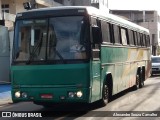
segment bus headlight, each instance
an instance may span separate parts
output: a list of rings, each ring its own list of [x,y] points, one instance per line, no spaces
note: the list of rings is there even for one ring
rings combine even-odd
[[[23,92],[22,95],[23,98],[27,98],[27,93]]]
[[[80,97],[78,98],[82,97],[83,93],[80,91],[77,92],[77,97]]]
[[[16,91],[18,92],[15,92],[15,96],[16,98],[20,98],[21,94],[20,95],[20,91]]]

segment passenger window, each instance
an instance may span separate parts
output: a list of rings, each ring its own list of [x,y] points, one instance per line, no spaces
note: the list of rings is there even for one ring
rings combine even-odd
[[[127,45],[127,33],[126,29],[122,28],[121,29],[121,37],[122,43],[123,45]]]
[[[135,45],[134,39],[134,35],[132,30],[128,30],[129,37],[129,41],[130,45],[133,45],[131,46]]]
[[[121,43],[120,39],[120,35],[119,30],[120,32],[119,27],[120,26],[114,25],[113,24],[114,37],[115,44],[116,43],[120,44]]]
[[[109,23],[103,21],[101,22],[102,36],[103,42],[110,43],[111,42],[110,37],[110,30]]]
[[[91,21],[92,25],[97,25],[97,21],[96,18],[91,18]]]
[[[137,33],[138,46],[141,46],[140,35],[140,33]]]
[[[146,44],[146,36],[147,35],[143,34],[143,40],[144,46],[148,46]]]
[[[148,35],[147,34],[146,39],[147,47],[150,47],[150,36]]]
[[[135,44],[137,47],[138,43],[138,39],[137,32],[134,31],[134,38]]]
[[[145,46],[144,43],[144,38],[143,34],[140,34],[140,38],[141,46]]]

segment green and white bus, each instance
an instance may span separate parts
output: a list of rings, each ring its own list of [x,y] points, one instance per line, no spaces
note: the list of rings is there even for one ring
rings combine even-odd
[[[13,47],[13,56],[11,70],[12,92],[12,96],[13,102],[28,101],[32,101],[36,104],[45,105],[57,103],[91,103],[99,100],[104,105],[106,105],[111,96],[131,87],[137,89],[144,86],[144,82],[150,75],[151,62],[150,53],[150,46],[149,31],[146,29],[128,21],[108,13],[104,13],[94,7],[76,6],[69,6],[67,7],[63,7],[45,8],[18,13],[16,17],[14,38]]]

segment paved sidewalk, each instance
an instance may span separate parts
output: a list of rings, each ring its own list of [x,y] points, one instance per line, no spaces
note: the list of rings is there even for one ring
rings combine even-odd
[[[12,103],[11,96],[11,85],[10,84],[2,85],[0,83],[0,106],[7,105],[5,104]]]

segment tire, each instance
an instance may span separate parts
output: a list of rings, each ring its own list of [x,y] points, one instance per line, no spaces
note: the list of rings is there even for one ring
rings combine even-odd
[[[142,80],[141,79],[139,88],[142,88],[144,85],[144,80]]]
[[[100,101],[100,105],[105,106],[108,104],[109,100],[109,88],[107,84],[104,84],[102,94],[102,99]]]
[[[134,91],[135,90],[139,89],[140,85],[139,82],[140,84],[140,77],[139,72],[136,76],[136,82],[134,87]]]
[[[143,70],[141,73],[140,71],[140,77],[139,88],[142,88],[144,86],[145,74]]]

